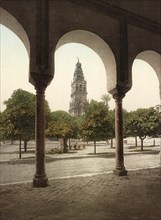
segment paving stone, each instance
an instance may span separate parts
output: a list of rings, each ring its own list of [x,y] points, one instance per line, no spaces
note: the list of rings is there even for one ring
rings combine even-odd
[[[32,219],[37,220],[41,219],[48,220],[63,219],[67,220],[76,219],[112,220],[161,220],[161,171],[159,167],[154,169],[145,169],[137,171],[131,171],[128,173],[128,177],[119,177],[112,174],[104,174],[87,177],[83,177],[63,179],[57,179],[50,181],[50,186],[45,188],[32,188],[31,183],[21,184],[1,186],[1,220],[25,220]]]

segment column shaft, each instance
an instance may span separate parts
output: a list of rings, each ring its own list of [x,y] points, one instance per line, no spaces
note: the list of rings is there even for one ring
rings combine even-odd
[[[36,172],[33,181],[33,186],[36,187],[44,187],[48,185],[48,180],[46,176],[45,169],[45,120],[44,111],[45,97],[44,92],[45,94],[45,87],[38,87],[40,88],[36,88],[36,118],[35,122],[36,136]]]
[[[114,97],[115,101],[115,131],[116,149],[116,166],[114,172],[116,174],[120,176],[125,175],[127,175],[127,171],[125,170],[124,163],[124,159],[123,142],[123,123],[122,106],[122,98],[125,96],[118,95]]]

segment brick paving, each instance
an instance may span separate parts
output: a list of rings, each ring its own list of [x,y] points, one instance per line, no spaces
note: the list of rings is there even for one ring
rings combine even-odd
[[[0,202],[1,212],[0,211],[1,220],[67,220],[78,220],[76,219],[87,220],[91,219],[94,220],[161,220],[161,168],[155,168],[153,169],[145,169],[134,171],[129,171],[127,177],[119,177],[112,174],[103,174],[85,177],[76,177],[50,180],[50,186],[45,188],[33,188],[31,183],[8,185],[1,186],[1,198]]]
[[[15,153],[15,146],[1,146],[0,169],[1,175],[0,184],[0,220],[55,220],[59,219],[68,220],[87,220],[89,219],[98,220],[161,220],[161,157],[159,153],[160,147],[152,148],[147,148],[149,151],[140,154],[134,152],[129,154],[125,152],[125,167],[129,170],[128,176],[124,177],[114,176],[111,172],[115,166],[114,149],[108,149],[108,153],[105,154],[91,155],[91,148],[88,148],[84,151],[79,151],[72,155],[55,155],[47,159],[46,167],[47,175],[50,179],[50,186],[45,188],[33,188],[31,182],[26,183],[14,184],[14,182],[31,181],[33,177],[35,169],[35,159],[33,158],[34,152],[23,154],[23,160],[17,160],[17,150]],[[94,175],[94,173],[99,173],[99,175]]]

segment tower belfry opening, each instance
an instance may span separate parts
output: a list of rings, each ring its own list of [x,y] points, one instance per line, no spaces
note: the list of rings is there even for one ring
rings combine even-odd
[[[81,116],[85,113],[85,107],[87,103],[87,83],[85,79],[84,80],[84,76],[81,63],[79,62],[79,58],[77,58],[78,60],[75,66],[75,69],[72,83],[71,84],[71,100],[69,106],[69,112],[72,116],[76,117]]]

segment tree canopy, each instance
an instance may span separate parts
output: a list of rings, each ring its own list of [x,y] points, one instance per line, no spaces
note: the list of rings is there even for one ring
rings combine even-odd
[[[132,111],[128,113],[126,125],[126,132],[128,136],[137,137],[137,136],[140,138],[141,142],[141,150],[143,150],[143,140],[147,137],[145,136],[155,137],[161,134],[161,128],[160,130],[161,125],[160,121],[160,114],[153,108],[144,109],[146,108],[141,108],[134,111]]]
[[[20,136],[22,140],[27,141],[33,138],[34,138],[35,128],[35,95],[31,93],[21,89],[14,90],[10,98],[3,103],[6,105],[6,109],[0,114],[2,115],[1,122],[1,129],[0,131],[2,139],[7,139],[16,140],[20,138]],[[50,109],[47,101],[45,101],[45,114],[47,122],[50,120]]]
[[[108,94],[103,94],[101,97],[102,100],[107,108],[109,108],[109,101],[111,100],[111,96]]]
[[[6,101],[4,103],[6,106],[6,108],[2,114],[2,127],[3,139],[19,139],[20,135],[23,140],[29,140],[33,137],[34,133],[34,129],[35,109],[35,96],[32,94],[28,92],[21,89],[19,89],[14,91],[10,98]]]
[[[49,124],[47,129],[46,130],[46,135],[49,137],[53,137],[62,138],[64,143],[64,152],[68,152],[67,139],[72,138],[78,137],[77,136],[77,124],[74,118],[66,112],[61,110],[60,111],[56,111],[51,113],[52,116],[51,117],[52,119]]]
[[[109,129],[108,108],[105,106],[103,102],[99,102],[92,100],[88,106],[86,112],[84,121],[82,125],[82,136],[84,140],[89,141],[94,141],[95,147],[95,154],[96,152],[96,142],[99,141],[103,140],[107,140],[108,135],[110,127]]]

